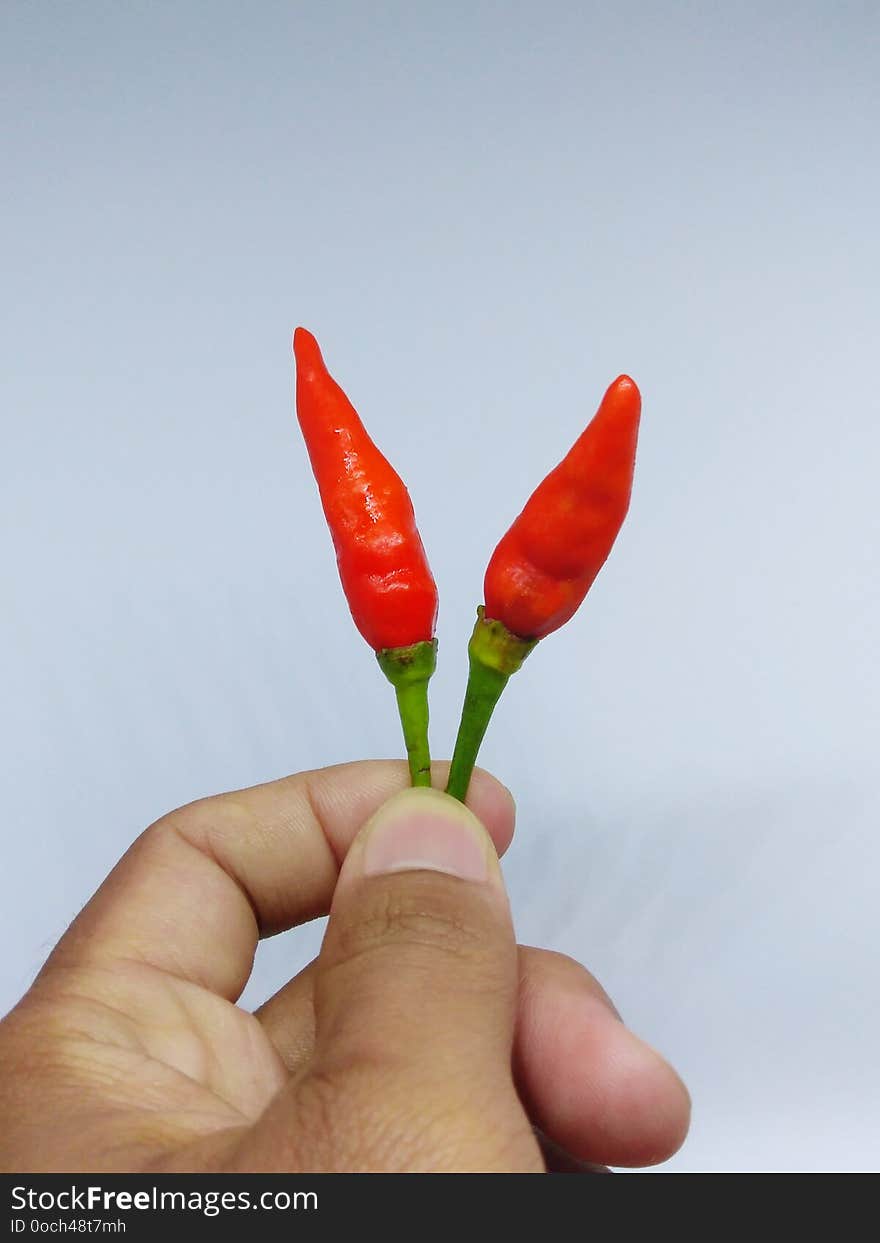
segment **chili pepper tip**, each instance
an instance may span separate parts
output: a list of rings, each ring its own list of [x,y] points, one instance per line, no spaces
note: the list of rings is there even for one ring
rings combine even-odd
[[[299,326],[295,330],[293,337],[293,350],[299,373],[312,374],[316,367],[324,364],[319,345],[313,334],[303,327]]]

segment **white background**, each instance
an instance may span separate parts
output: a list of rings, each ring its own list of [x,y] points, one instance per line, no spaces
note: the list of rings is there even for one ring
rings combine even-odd
[[[300,322],[318,334],[329,364],[410,486],[441,595],[441,664],[432,691],[434,753],[449,754],[463,689],[466,644],[488,554],[537,481],[568,448],[617,372],[632,373],[645,395],[640,461],[629,522],[581,614],[535,653],[502,700],[482,756],[519,799],[518,835],[505,865],[521,939],[565,950],[594,968],[633,1027],[678,1065],[694,1095],[693,1132],[673,1170],[877,1169],[878,984],[877,538],[880,16],[874,4],[304,3],[41,3],[0,8],[2,354],[2,875],[0,1011],[14,1003],[64,927],[138,831],[164,811],[198,796],[345,759],[400,754],[393,698],[347,613],[293,410],[289,333]],[[255,1005],[316,950],[320,928],[267,942],[243,1002]]]

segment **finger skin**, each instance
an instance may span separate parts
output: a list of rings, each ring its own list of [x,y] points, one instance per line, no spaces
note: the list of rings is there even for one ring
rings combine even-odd
[[[264,1028],[289,1072],[295,1075],[306,1067],[314,1052],[315,1030],[314,993],[317,959],[313,959],[255,1011],[255,1015]]]
[[[561,1148],[537,1128],[535,1128],[535,1137],[539,1144],[546,1167],[546,1173],[587,1174],[608,1174],[612,1172],[607,1166],[586,1162],[579,1161]]]
[[[673,1068],[653,1049],[626,1029],[604,992],[580,965],[563,955],[533,950],[521,963],[515,1070],[519,1091],[534,1123],[572,1156],[581,1161],[627,1167],[647,1166],[666,1160],[682,1145],[689,1126],[691,1105],[687,1089]]]
[[[124,959],[142,962],[202,986],[230,1000],[237,1000],[249,977],[258,940],[328,912],[341,863],[355,834],[382,803],[409,785],[407,764],[395,761],[363,761],[300,774],[249,789],[204,799],[168,814],[139,837],[65,934],[43,969]],[[477,772],[467,801],[491,834],[498,852],[506,850],[513,833],[514,807],[509,791],[487,773]],[[431,771],[436,786],[444,784],[449,765],[437,763]]]
[[[681,1146],[688,1129],[691,1102],[685,1086],[667,1062],[628,1031],[601,985],[584,967],[564,955],[532,947],[519,946],[519,986],[513,1060],[516,1082],[532,1121],[543,1128],[553,1145],[566,1150],[572,1168],[580,1163],[634,1167],[668,1159]],[[291,1073],[303,1072],[314,1052],[314,1005],[315,961],[264,1004],[256,1013]],[[562,1168],[557,1153],[554,1168]]]
[[[287,1167],[323,1170],[542,1171],[541,1153],[512,1084],[511,1059],[517,988],[517,956],[509,909],[494,846],[479,821],[458,802],[436,791],[410,790],[389,802],[356,838],[342,867],[321,952],[314,968],[315,1050],[308,1067],[274,1103],[256,1128],[258,1160],[282,1158]],[[390,826],[413,828],[413,839],[467,841],[481,860],[470,880],[441,871],[405,852],[383,860],[381,872],[371,871],[378,835]],[[302,1151],[302,1128],[291,1126],[291,1118],[305,1119],[311,1151]]]
[[[315,1030],[314,995],[317,959],[313,960],[258,1008],[255,1012],[290,1073],[300,1072],[313,1054]],[[556,982],[565,983],[567,990],[571,980],[571,968],[577,973],[579,986],[585,995],[605,1005],[614,1016],[619,1016],[610,998],[597,980],[585,968],[563,955],[539,948],[519,945],[517,949],[520,990],[518,1004],[541,1005],[553,1002]],[[538,1071],[543,1061],[542,1050],[532,1042],[524,1051],[524,1055],[536,1054],[539,1059]],[[569,970],[559,965],[569,963]],[[523,1030],[521,1023],[516,1032]]]

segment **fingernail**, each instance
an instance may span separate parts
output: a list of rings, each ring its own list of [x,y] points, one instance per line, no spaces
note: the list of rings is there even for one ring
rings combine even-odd
[[[490,867],[489,850],[495,855],[490,839],[476,818],[461,803],[438,791],[427,789],[410,789],[392,798],[375,814],[367,829],[363,850],[362,871],[369,876],[405,871],[427,870],[445,873],[470,882],[486,882],[498,867]]]

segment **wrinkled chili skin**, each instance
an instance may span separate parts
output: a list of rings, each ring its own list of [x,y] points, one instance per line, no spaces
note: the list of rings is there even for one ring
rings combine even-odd
[[[540,484],[493,553],[484,580],[485,618],[502,622],[511,633],[524,639],[541,639],[566,623],[579,607],[608,556],[629,508],[642,397],[634,381],[624,374],[611,383],[594,418],[559,465]]]
[[[356,627],[374,651],[404,647],[433,638],[438,606],[438,594],[417,528],[412,503],[402,480],[370,438],[349,399],[328,372],[314,335],[298,327],[294,335],[297,414],[334,544],[341,581]]]

